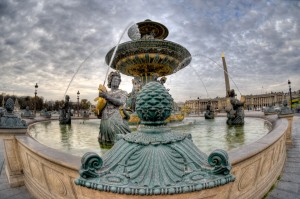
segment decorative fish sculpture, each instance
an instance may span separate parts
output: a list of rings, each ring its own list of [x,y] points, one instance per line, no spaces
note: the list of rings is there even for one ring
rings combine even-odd
[[[95,103],[97,100],[97,106],[96,104],[95,112],[98,117],[101,116],[101,113],[104,108],[105,107],[107,102],[106,101],[105,99],[101,97],[98,97],[94,99]],[[100,83],[98,88],[99,92],[107,92],[107,90],[105,86],[101,84]]]

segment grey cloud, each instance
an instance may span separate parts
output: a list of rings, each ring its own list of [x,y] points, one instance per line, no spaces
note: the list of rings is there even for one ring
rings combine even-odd
[[[249,94],[253,92],[261,92],[261,87],[275,91],[287,89],[284,83],[289,77],[295,86],[300,84],[299,80],[295,74],[299,74],[300,44],[299,38],[300,26],[300,4],[296,1],[210,1],[186,0],[168,1],[155,0],[150,2],[142,0],[128,1],[100,1],[96,0],[86,1],[62,1],[58,0],[48,1],[34,0],[17,2],[4,0],[0,3],[0,51],[1,69],[7,72],[0,74],[2,85],[13,87],[16,92],[32,94],[32,89],[28,85],[34,86],[35,82],[40,82],[39,92],[47,98],[61,98],[75,71],[82,65],[70,88],[70,92],[80,89],[82,94],[93,99],[99,83],[103,83],[107,67],[104,61],[105,54],[116,44],[125,28],[131,22],[138,22],[148,18],[164,24],[169,30],[168,40],[181,44],[189,50],[193,56],[192,64],[176,74],[169,77],[167,83],[175,100],[185,101],[188,97],[195,98],[199,96],[205,97],[207,88],[210,97],[220,96],[225,88],[223,76],[223,72],[218,65],[222,65],[220,53],[225,52],[229,72],[243,94]],[[124,75],[123,83],[127,85],[131,78]],[[126,32],[121,42],[129,40]],[[196,92],[190,87],[191,83],[197,87]],[[12,83],[11,78],[18,79]],[[89,55],[88,60],[82,64]]]

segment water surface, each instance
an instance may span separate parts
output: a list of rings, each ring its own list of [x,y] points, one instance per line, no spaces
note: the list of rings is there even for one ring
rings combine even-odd
[[[202,151],[208,154],[217,148],[226,150],[227,151],[248,144],[252,143],[259,139],[269,132],[271,129],[269,122],[258,118],[245,118],[245,126],[236,126],[230,127],[226,125],[226,117],[218,117],[213,120],[206,120],[202,117],[190,120],[195,124],[191,125],[172,128],[172,132],[184,132],[191,133],[195,145]],[[59,121],[50,121],[42,122],[32,125],[29,130],[29,134],[35,139],[41,143],[50,147],[56,149],[70,153],[74,155],[82,156],[85,152],[92,151],[98,153],[101,157],[108,149],[101,149],[98,143],[98,139],[97,139],[99,132],[100,120],[96,119],[92,119],[90,120],[72,120],[72,125],[59,125]]]

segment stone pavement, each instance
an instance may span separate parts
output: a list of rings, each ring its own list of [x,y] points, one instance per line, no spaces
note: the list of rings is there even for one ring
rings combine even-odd
[[[269,193],[267,199],[300,199],[300,114],[295,115],[293,121],[292,140],[293,144],[287,148],[287,159],[285,164],[284,169],[277,184],[273,190]]]
[[[5,169],[4,150],[4,146],[3,141],[4,140],[0,139],[0,199],[33,199],[33,198],[29,193],[25,186],[20,187],[16,188],[11,188],[8,182],[8,180],[6,176]]]

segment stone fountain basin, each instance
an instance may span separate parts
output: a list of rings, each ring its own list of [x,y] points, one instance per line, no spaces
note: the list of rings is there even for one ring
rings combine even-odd
[[[236,176],[236,181],[220,187],[203,190],[199,192],[194,192],[176,195],[176,198],[205,198],[209,197],[220,198],[261,198],[270,188],[277,179],[280,174],[284,164],[286,156],[286,139],[288,128],[288,123],[287,119],[278,119],[277,116],[271,116],[267,118],[273,125],[273,129],[266,135],[255,142],[230,151],[229,152],[229,159],[233,167],[232,174]],[[25,184],[29,191],[37,198],[129,198],[139,198],[142,196],[125,195],[115,194],[108,192],[102,192],[75,185],[74,181],[79,175],[78,171],[81,164],[81,157],[58,151],[41,144],[29,136],[16,136],[18,151],[22,164]],[[174,195],[153,195],[155,196],[144,196],[150,198],[174,198]]]

